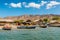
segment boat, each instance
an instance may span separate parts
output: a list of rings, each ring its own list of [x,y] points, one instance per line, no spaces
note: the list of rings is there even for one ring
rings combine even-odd
[[[60,23],[49,23],[48,26],[51,27],[60,27]]]
[[[40,27],[42,28],[46,28],[48,26],[45,24],[41,24]]]
[[[46,28],[48,26],[43,25],[39,26],[42,28]]]
[[[26,29],[26,26],[18,26],[17,29]]]
[[[35,29],[37,27],[35,26],[19,26],[16,28],[21,29]]]
[[[1,29],[6,30],[11,30],[11,28],[9,24],[8,24],[4,25],[5,26]]]
[[[37,27],[33,26],[27,26],[26,29],[35,29]]]
[[[1,29],[6,30],[11,30],[11,27],[4,27]]]

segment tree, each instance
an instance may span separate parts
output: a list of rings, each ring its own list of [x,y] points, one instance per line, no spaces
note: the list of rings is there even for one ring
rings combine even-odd
[[[22,24],[24,20],[15,20],[14,22],[18,24],[18,25]]]
[[[46,18],[42,20],[44,21],[43,22],[47,23],[48,21],[48,19]]]
[[[25,20],[16,20],[13,22],[17,22],[21,23]]]
[[[31,22],[31,20],[27,20],[26,22]]]
[[[21,23],[25,25],[26,25],[26,22]]]

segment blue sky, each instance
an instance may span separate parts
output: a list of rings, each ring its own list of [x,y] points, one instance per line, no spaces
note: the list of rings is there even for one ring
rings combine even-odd
[[[60,0],[0,0],[0,17],[13,16],[26,15],[26,14],[30,15],[28,14],[35,15],[37,14],[37,15],[50,14],[56,14],[60,15]]]

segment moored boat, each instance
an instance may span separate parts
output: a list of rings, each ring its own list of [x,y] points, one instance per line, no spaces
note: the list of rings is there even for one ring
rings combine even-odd
[[[51,27],[60,27],[60,23],[49,23],[48,26]]]
[[[43,25],[39,26],[42,28],[46,28],[48,26]]]
[[[35,29],[37,27],[33,26],[27,26],[26,29]]]
[[[6,30],[11,30],[11,28],[9,27],[4,27],[1,29]]]
[[[21,29],[35,29],[37,27],[35,26],[19,26],[16,28]]]
[[[48,26],[44,24],[41,24],[40,27],[42,28],[46,28]]]
[[[26,26],[18,26],[17,29],[26,29]]]
[[[11,26],[8,24],[4,25],[5,26],[1,29],[6,30],[11,30]]]

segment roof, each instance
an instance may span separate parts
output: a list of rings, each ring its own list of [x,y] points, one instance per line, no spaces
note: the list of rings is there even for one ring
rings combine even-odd
[[[9,19],[0,19],[0,21],[11,22],[13,22],[13,20]]]

